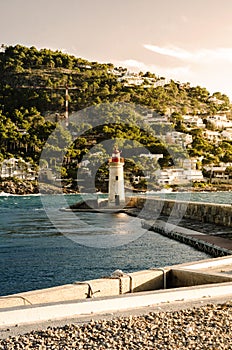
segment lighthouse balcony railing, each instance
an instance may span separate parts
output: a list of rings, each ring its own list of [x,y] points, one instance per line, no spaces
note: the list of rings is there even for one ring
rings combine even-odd
[[[120,157],[121,158],[111,158],[109,159],[109,163],[124,163],[124,158]]]

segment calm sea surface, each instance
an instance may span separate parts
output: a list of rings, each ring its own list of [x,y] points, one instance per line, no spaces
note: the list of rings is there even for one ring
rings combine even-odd
[[[106,276],[118,269],[128,272],[196,260],[207,258],[207,255],[183,244],[166,238],[156,233],[143,230],[135,219],[124,214],[80,213],[73,214],[61,212],[58,208],[63,207],[63,197],[69,205],[80,199],[80,195],[58,196],[8,196],[0,195],[0,295],[5,295],[25,291],[53,286]],[[191,201],[204,201],[218,203],[231,203],[232,193],[195,193],[191,195]],[[177,198],[175,193],[158,195],[168,198]],[[178,195],[178,199],[187,198],[189,201],[189,195],[183,193]]]

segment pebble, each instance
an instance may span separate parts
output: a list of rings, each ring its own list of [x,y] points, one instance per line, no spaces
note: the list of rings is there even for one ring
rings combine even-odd
[[[232,349],[232,301],[218,305],[210,304],[197,308],[187,309],[171,312],[155,312],[140,316],[121,317],[110,320],[104,320],[92,321],[82,325],[68,324],[62,327],[49,327],[45,330],[35,331],[22,335],[0,340],[0,350],[11,350],[15,349],[34,350],[68,350],[77,349],[81,350],[88,349],[105,350],[103,349],[118,350],[131,350],[135,349],[148,350],[181,350],[192,349],[197,350],[201,349],[210,350]]]

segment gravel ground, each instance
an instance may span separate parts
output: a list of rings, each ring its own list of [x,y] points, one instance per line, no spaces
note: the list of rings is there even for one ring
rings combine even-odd
[[[163,350],[168,349],[172,350],[179,349],[202,349],[209,350],[232,349],[232,301],[221,304],[210,304],[200,307],[196,307],[168,312],[151,312],[145,315],[135,316],[119,317],[108,320],[93,320],[82,325],[70,324],[60,327],[49,327],[45,330],[32,331],[26,334],[8,338],[0,341],[0,349],[40,349],[38,350],[53,349],[65,350],[74,349],[94,349],[98,350],[109,349],[119,349],[123,350],[130,349],[158,349]]]

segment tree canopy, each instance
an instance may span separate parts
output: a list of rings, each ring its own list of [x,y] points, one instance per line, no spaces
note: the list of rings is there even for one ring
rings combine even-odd
[[[17,46],[5,46],[0,53],[0,137],[1,147],[0,160],[14,156],[37,163],[47,139],[54,129],[59,133],[59,142],[54,141],[49,151],[52,157],[60,151],[65,143],[71,140],[71,135],[78,134],[84,123],[77,126],[71,123],[67,129],[62,121],[65,115],[65,90],[68,86],[68,93],[69,113],[82,110],[89,106],[111,103],[128,103],[142,106],[161,116],[166,114],[176,130],[187,133],[187,129],[183,124],[183,114],[207,114],[211,115],[220,111],[229,112],[231,105],[227,96],[219,92],[210,95],[206,88],[198,86],[192,87],[187,83],[176,82],[172,80],[168,83],[159,84],[163,79],[150,72],[140,72],[139,77],[144,79],[144,84],[131,86],[117,78],[127,73],[127,68],[115,67],[110,63],[90,62],[82,58],[49,49],[43,49],[39,50],[34,47]],[[134,140],[149,149],[150,153],[164,153],[164,158],[159,163],[165,165],[170,164],[170,157],[166,150],[164,141],[147,133],[134,122],[129,125],[115,120],[109,112],[107,122],[100,128],[91,128],[91,122],[89,128],[91,132],[83,134],[72,143],[65,155],[66,177],[71,176],[77,164],[93,145],[108,138]],[[196,129],[191,131],[193,138],[192,147],[189,151],[190,156],[200,156],[204,154],[207,161],[232,161],[232,151],[230,142],[223,142],[217,147],[202,137],[201,131]],[[166,124],[155,125],[155,129],[161,134],[166,131]],[[62,122],[57,126],[58,121]],[[128,142],[127,147],[131,147]]]

